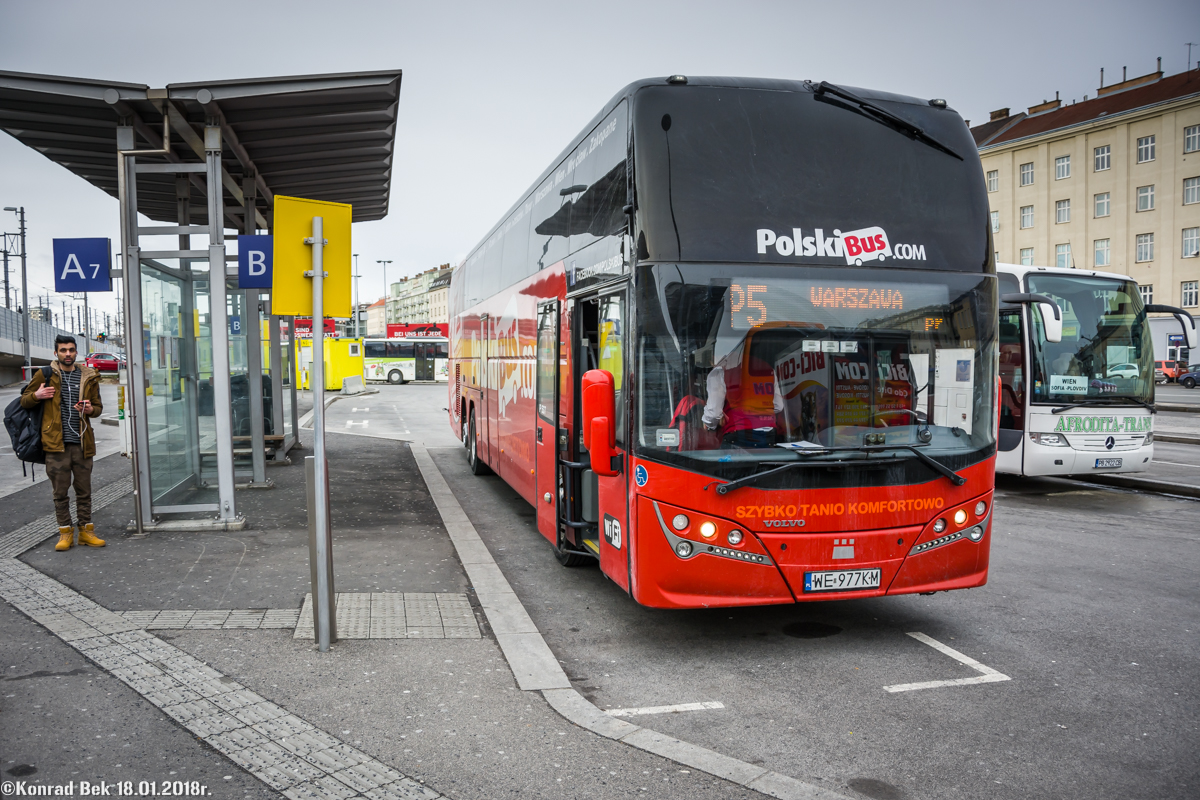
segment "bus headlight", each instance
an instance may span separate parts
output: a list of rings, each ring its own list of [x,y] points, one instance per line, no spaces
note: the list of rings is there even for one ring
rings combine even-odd
[[[1059,447],[1070,447],[1069,443],[1067,439],[1063,434],[1055,433],[1047,433],[1031,432],[1030,437],[1033,442],[1046,446]]]
[[[728,532],[727,537],[728,544],[736,546],[740,544],[743,539],[743,533],[739,530],[735,529]]]
[[[672,526],[676,531],[681,531],[687,528],[690,523],[689,518],[683,514],[676,514],[672,520]]]
[[[703,537],[707,539],[713,538],[716,534],[716,527],[714,523],[710,521],[705,521],[700,527],[700,532]]]
[[[933,525],[934,532],[939,533],[943,532],[947,526],[946,520],[943,518],[938,518]]]
[[[956,510],[953,517],[955,524],[960,526],[964,524],[967,519],[967,513],[964,509],[960,509]]]
[[[688,558],[691,554],[693,549],[691,543],[686,541],[681,541],[676,545],[675,549],[678,555],[683,558]]]
[[[977,517],[983,516],[986,510],[987,506],[984,501],[979,501],[976,505],[974,511]]]
[[[1144,441],[1144,445],[1152,444],[1154,440],[1154,436],[1153,432],[1148,432],[1145,437]]]
[[[970,529],[967,534],[969,539],[974,542],[979,542],[982,538],[984,534],[984,530],[982,526],[977,525]]]

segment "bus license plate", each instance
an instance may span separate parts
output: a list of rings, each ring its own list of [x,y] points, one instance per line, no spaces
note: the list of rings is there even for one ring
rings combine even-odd
[[[850,591],[862,589],[879,588],[881,581],[881,569],[870,569],[848,570],[821,572],[805,572],[804,592],[841,591]]]
[[[1097,458],[1095,464],[1095,468],[1118,468],[1122,466],[1123,462],[1123,458]]]

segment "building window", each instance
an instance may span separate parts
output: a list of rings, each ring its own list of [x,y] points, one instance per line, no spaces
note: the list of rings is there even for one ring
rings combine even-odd
[[[1153,260],[1154,256],[1154,233],[1138,234],[1136,237],[1136,262],[1148,262]]]
[[[1153,303],[1153,285],[1143,285],[1139,284],[1138,288],[1144,305],[1148,305]]]
[[[1200,150],[1200,125],[1194,125],[1185,128],[1184,134],[1185,144],[1184,153],[1190,153]]]
[[[1140,212],[1154,210],[1154,185],[1137,187],[1137,211]]]
[[[1150,136],[1138,138],[1137,143],[1137,163],[1143,163],[1155,160],[1155,143],[1156,137],[1153,135]]]
[[[999,232],[1000,228],[999,215],[999,211],[990,211],[991,231],[995,233]]]
[[[986,179],[987,181],[987,192],[994,192],[998,191],[999,178],[998,175],[998,170],[987,171]]]
[[[1200,203],[1200,177],[1192,177],[1184,180],[1183,204],[1189,204]]]
[[[1100,239],[1094,241],[1094,266],[1099,267],[1105,267],[1110,266],[1110,239]]]
[[[1098,172],[1111,169],[1111,145],[1105,145],[1094,149],[1094,171]]]
[[[1021,267],[1033,267],[1033,247],[1021,247]]]
[[[1026,186],[1034,184],[1034,164],[1031,162],[1020,165],[1020,186]]]
[[[1181,288],[1182,307],[1194,307],[1198,305],[1198,295],[1200,295],[1200,282],[1194,281],[1187,281],[1182,283]]]
[[[1070,155],[1057,157],[1055,160],[1055,179],[1058,180],[1069,178],[1071,173]]]
[[[1110,215],[1110,193],[1107,192],[1094,195],[1095,217],[1106,217]]]
[[[1071,268],[1072,264],[1071,262],[1070,243],[1065,244],[1060,244],[1056,245],[1056,267],[1061,268]]]
[[[1188,258],[1195,257],[1200,254],[1200,227],[1183,228],[1182,235],[1182,258]]]
[[[1070,222],[1070,199],[1056,201],[1056,224],[1066,223]]]
[[[1028,228],[1032,228],[1034,223],[1033,210],[1033,205],[1029,206],[1025,206],[1020,208],[1021,220],[1020,227],[1023,229]]]

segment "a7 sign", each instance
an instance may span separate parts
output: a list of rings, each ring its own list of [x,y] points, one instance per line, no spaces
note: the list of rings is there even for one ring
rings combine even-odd
[[[55,291],[60,293],[83,292],[112,292],[110,271],[111,263],[111,241],[106,238],[78,238],[74,239],[53,239]]]

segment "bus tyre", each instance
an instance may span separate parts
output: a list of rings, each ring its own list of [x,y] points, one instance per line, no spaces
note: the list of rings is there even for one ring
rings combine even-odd
[[[1182,385],[1189,389],[1195,388],[1196,382],[1194,378],[1189,377],[1182,380]]]
[[[388,373],[388,383],[396,385],[404,383],[402,373],[398,370],[394,370]]]
[[[472,410],[469,417],[468,432],[468,442],[467,446],[469,467],[472,474],[477,475],[485,475],[491,472],[490,468],[478,457],[475,415],[474,410]]]
[[[595,559],[587,555],[569,549],[569,543],[564,539],[561,530],[557,537],[557,544],[554,548],[554,554],[557,561],[564,567],[577,567],[596,562]]]

